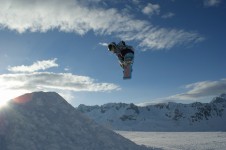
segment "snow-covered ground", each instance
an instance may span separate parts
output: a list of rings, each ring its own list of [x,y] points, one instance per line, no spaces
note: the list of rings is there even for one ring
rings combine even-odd
[[[116,132],[140,145],[146,145],[146,146],[158,149],[159,148],[165,150],[226,150],[226,132],[134,132],[120,131],[116,131]]]

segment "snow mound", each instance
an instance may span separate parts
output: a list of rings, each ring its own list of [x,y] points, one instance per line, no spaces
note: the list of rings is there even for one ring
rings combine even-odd
[[[23,150],[27,149],[32,150],[41,150],[45,149],[52,150],[100,150],[123,150],[127,149],[132,150],[145,150],[149,149],[143,146],[139,146],[127,139],[114,132],[99,125],[82,114],[78,111],[59,95],[53,92],[36,92],[23,95],[10,101],[8,107],[2,108],[0,111],[0,149],[5,150]]]

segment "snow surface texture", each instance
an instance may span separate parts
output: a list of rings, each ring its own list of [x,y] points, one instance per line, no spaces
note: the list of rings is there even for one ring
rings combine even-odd
[[[225,150],[226,148],[226,132],[134,132],[118,131],[116,132],[131,140],[137,143],[138,144],[142,144],[147,146],[151,146],[157,148],[165,150]]]
[[[9,106],[0,109],[0,150],[27,150],[25,149],[33,150],[147,150],[146,147],[138,145],[116,133],[101,126],[86,117],[64,100],[61,96],[56,93],[50,92],[47,93],[41,92],[26,94],[10,101]]]
[[[111,103],[100,106],[91,106],[79,105],[78,110],[82,112],[88,116],[92,119],[106,127],[114,130],[131,131],[184,131],[226,131],[226,94],[222,94],[221,96],[215,98],[209,103],[202,103],[196,102],[191,104],[187,104],[173,103],[172,102],[153,105],[142,107],[137,106],[133,104],[117,103]]]

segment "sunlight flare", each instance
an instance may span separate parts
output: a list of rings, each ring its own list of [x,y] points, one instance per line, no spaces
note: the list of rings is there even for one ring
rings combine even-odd
[[[14,99],[14,98],[19,96],[23,94],[28,92],[29,91],[19,90],[6,90],[2,89],[1,91],[0,89],[0,108],[7,106],[9,101],[12,99]]]

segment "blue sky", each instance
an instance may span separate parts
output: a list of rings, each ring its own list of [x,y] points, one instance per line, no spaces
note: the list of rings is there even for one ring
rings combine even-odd
[[[126,0],[122,1],[112,0],[64,0],[0,0],[0,91],[1,101],[13,98],[27,92],[40,91],[54,91],[59,93],[74,106],[81,104],[92,105],[113,102],[120,102],[140,104],[147,103],[156,103],[166,101],[172,101],[186,103],[195,101],[208,102],[214,97],[226,91],[226,52],[225,35],[226,17],[225,12],[226,6],[224,0],[157,0]],[[132,80],[122,80],[122,71],[115,56],[107,51],[106,44],[113,41],[118,42],[123,39],[127,44],[134,46],[135,50],[135,59]]]

